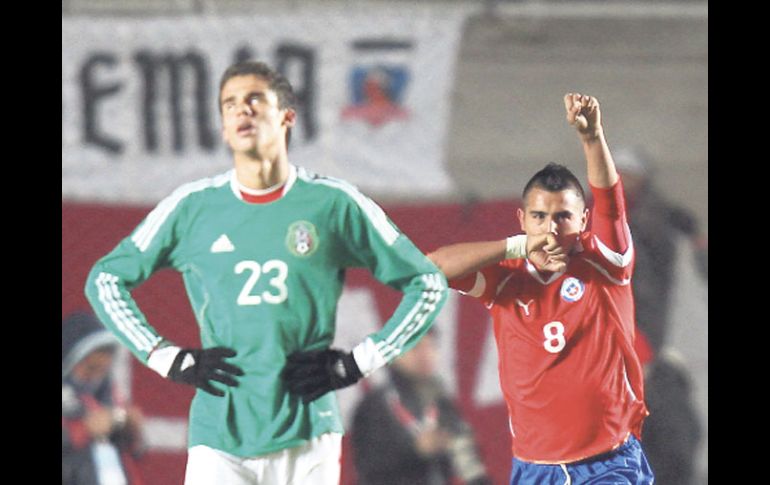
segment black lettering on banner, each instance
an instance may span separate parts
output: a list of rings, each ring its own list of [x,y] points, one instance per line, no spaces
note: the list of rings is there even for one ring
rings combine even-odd
[[[84,144],[93,144],[113,154],[120,154],[123,150],[123,145],[120,140],[111,137],[101,131],[98,121],[98,109],[100,101],[118,92],[121,88],[121,83],[114,83],[107,85],[99,85],[94,78],[94,72],[99,66],[112,67],[118,62],[113,54],[105,53],[95,53],[89,57],[80,70],[79,80],[81,88],[83,103],[83,122]]]
[[[315,88],[315,53],[313,49],[294,44],[280,44],[275,52],[276,62],[276,69],[288,78],[292,84],[297,98],[298,122],[302,123],[305,140],[313,140],[317,134],[317,124],[315,106],[315,99],[316,95]],[[290,77],[290,71],[293,63],[300,63],[300,82]]]
[[[243,45],[236,49],[233,59],[234,59],[233,64],[252,60],[256,60],[256,56],[252,52],[251,47]]]
[[[173,148],[175,152],[183,152],[186,146],[184,134],[184,123],[182,114],[183,74],[192,70],[195,84],[194,94],[195,116],[199,146],[209,151],[215,148],[217,139],[211,127],[209,106],[210,98],[209,75],[206,62],[202,55],[196,52],[189,52],[183,55],[165,54],[154,54],[145,50],[137,52],[134,59],[142,72],[143,80],[142,118],[144,130],[145,146],[148,152],[158,151],[157,116],[155,112],[157,102],[158,84],[158,74],[162,71],[168,72]]]

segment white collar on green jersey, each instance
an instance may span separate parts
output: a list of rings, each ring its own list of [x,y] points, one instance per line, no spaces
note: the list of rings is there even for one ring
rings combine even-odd
[[[286,181],[282,184],[278,184],[269,188],[260,190],[250,189],[242,186],[237,179],[235,169],[230,169],[230,186],[232,191],[237,198],[242,200],[241,191],[253,195],[261,195],[274,191],[282,185],[285,185],[283,192],[284,197],[293,186],[297,178],[297,169],[293,164],[289,164],[289,173]]]

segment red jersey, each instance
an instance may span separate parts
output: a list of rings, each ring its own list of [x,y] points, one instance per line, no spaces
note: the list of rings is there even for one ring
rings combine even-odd
[[[513,455],[523,461],[539,463],[565,463],[579,460],[614,449],[626,440],[630,432],[640,437],[643,418],[648,415],[644,401],[642,368],[634,349],[634,307],[630,280],[634,263],[633,248],[625,215],[622,185],[618,183],[610,189],[591,188],[595,201],[592,212],[593,230],[582,234],[565,272],[543,276],[525,259],[507,260],[450,283],[452,287],[479,298],[491,311],[498,351],[500,381],[509,412]]]

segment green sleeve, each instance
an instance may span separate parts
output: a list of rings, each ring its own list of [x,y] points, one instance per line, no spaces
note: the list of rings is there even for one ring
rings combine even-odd
[[[378,281],[402,292],[404,296],[393,314],[379,331],[372,334],[354,349],[354,355],[357,363],[365,375],[386,364],[402,353],[412,348],[429,329],[444,303],[447,295],[447,282],[442,272],[397,228],[376,203],[357,192],[348,200],[342,213],[341,234],[351,266],[363,266],[370,270]]]
[[[145,281],[156,271],[164,267],[174,266],[173,261],[178,249],[176,235],[180,217],[182,201],[173,194],[161,202],[128,237],[124,239],[110,252],[95,263],[86,281],[85,294],[96,314],[103,324],[141,361],[146,364],[150,354],[154,349],[168,344],[149,323],[131,295],[131,291]]]

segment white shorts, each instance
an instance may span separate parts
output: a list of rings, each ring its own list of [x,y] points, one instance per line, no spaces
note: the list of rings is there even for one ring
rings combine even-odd
[[[242,458],[202,445],[195,446],[189,449],[184,485],[338,485],[340,480],[341,433],[327,433],[310,440],[303,445],[252,458]]]

